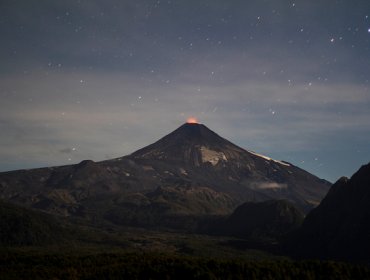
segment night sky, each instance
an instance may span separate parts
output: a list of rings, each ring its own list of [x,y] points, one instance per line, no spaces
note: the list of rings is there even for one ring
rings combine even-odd
[[[157,140],[183,124],[189,116],[193,116],[217,133],[242,147],[276,159],[285,160],[332,182],[344,175],[349,176],[370,158],[370,0],[336,1],[289,0],[220,1],[183,0],[161,1],[137,0],[108,1],[0,0],[0,171],[77,163],[83,159],[102,160],[126,155]]]

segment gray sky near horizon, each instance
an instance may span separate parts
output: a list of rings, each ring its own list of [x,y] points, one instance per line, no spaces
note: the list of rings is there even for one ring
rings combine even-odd
[[[288,161],[321,177],[333,181],[344,175],[349,176],[370,159],[370,1],[307,1],[266,0],[262,1],[184,1],[124,1],[112,0],[104,1],[2,0],[0,4],[0,171],[75,163],[85,159],[103,160],[128,154],[159,139],[184,123],[189,116],[195,116],[212,130],[242,147],[278,159]]]

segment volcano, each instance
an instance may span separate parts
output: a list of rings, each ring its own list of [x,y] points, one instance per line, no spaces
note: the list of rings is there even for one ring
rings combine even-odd
[[[174,131],[156,142],[129,155],[114,159],[98,162],[87,160],[75,165],[6,172],[0,173],[0,195],[2,199],[63,216],[77,216],[88,219],[110,220],[116,223],[145,225],[165,222],[172,225],[180,220],[177,217],[187,217],[230,214],[238,205],[247,202],[257,202],[278,199],[288,200],[303,211],[307,212],[318,204],[328,191],[331,184],[287,162],[273,159],[242,148],[221,137],[202,124],[193,122],[184,124]]]
[[[242,148],[221,137],[204,125],[195,123],[186,123],[174,131],[153,144],[139,150],[127,157],[143,165],[162,166],[170,170],[172,174],[184,179],[191,179],[192,185],[201,185],[209,187],[217,191],[225,192],[238,200],[247,201],[262,201],[270,199],[288,199],[305,211],[317,205],[329,189],[330,184],[287,162],[276,160]]]

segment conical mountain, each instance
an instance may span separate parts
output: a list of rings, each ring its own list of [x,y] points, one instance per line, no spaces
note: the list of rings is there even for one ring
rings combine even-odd
[[[243,150],[209,129],[204,124],[186,123],[174,131],[153,144],[139,150],[132,154],[132,157],[137,158],[176,161],[199,166],[202,162],[208,158],[209,162],[214,164],[221,160],[227,161],[226,155],[227,153],[228,158],[234,158],[239,153],[243,152]]]
[[[128,158],[140,163],[170,169],[172,173],[177,174],[182,178],[184,174],[192,178],[192,182],[209,186],[213,189],[227,193],[234,197],[243,201],[261,201],[271,199],[287,199],[293,202],[304,211],[308,210],[317,205],[329,188],[330,184],[299,168],[289,163],[273,159],[242,148],[223,138],[202,124],[193,124],[186,123],[171,133],[154,143],[133,153]]]

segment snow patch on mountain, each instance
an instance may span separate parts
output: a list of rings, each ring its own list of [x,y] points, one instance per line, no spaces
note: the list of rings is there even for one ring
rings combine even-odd
[[[252,151],[247,151],[250,153],[257,156],[267,160],[270,161],[272,161],[285,166],[291,166],[290,164],[277,160],[275,160],[266,156],[256,153]]]

